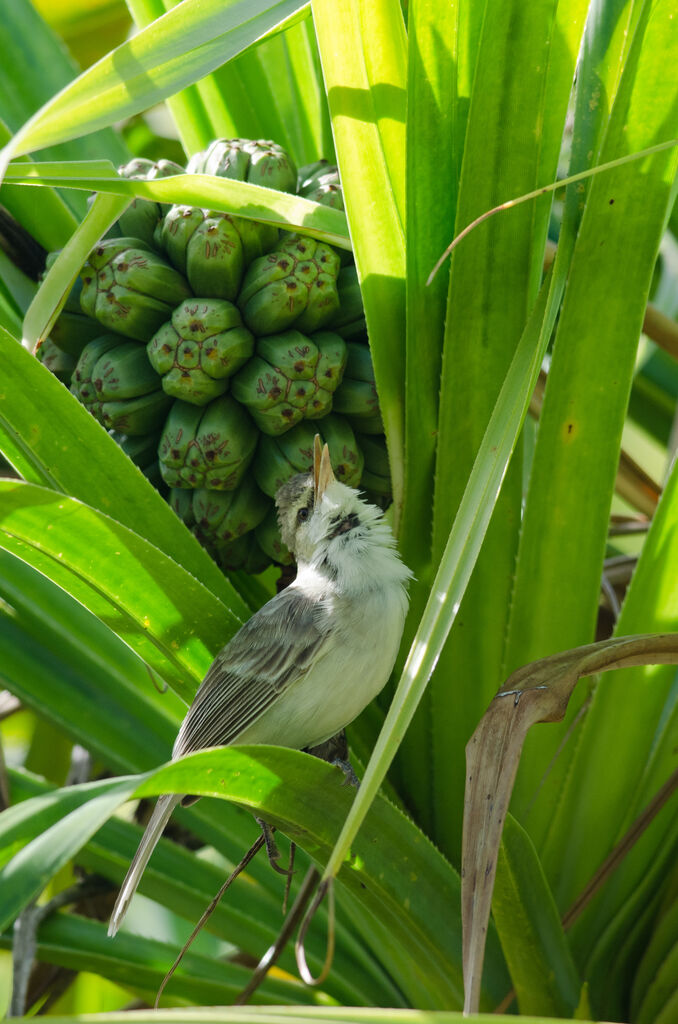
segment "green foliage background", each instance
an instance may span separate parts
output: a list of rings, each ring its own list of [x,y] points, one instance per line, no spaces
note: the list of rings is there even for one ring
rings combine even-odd
[[[128,0],[138,32],[108,53],[119,8],[97,5],[99,60],[82,74],[27,0],[13,0],[1,24],[0,112],[5,172],[0,201],[45,248],[64,250],[40,290],[0,251],[0,450],[21,478],[0,481],[0,680],[30,711],[9,719],[2,736],[24,750],[7,769],[13,805],[0,816],[0,944],[11,946],[13,919],[43,892],[51,896],[73,881],[72,864],[120,882],[141,828],[115,812],[127,799],[173,789],[216,796],[176,815],[203,846],[197,853],[166,838],[140,889],[171,914],[145,908],[146,928],[107,941],[102,921],[61,909],[38,929],[38,958],[83,973],[54,1009],[65,1014],[122,1007],[132,997],[150,1000],[190,926],[253,837],[252,809],[300,843],[300,871],[312,860],[338,876],[337,944],[333,971],[319,990],[302,987],[290,951],[256,994],[270,1018],[362,1020],[361,1007],[417,1008],[447,1018],[463,1004],[459,878],[466,743],[499,685],[518,665],[595,639],[606,555],[640,555],[615,626],[617,635],[678,630],[678,471],[672,461],[675,433],[678,284],[674,209],[677,148],[664,145],[678,134],[678,20],[671,0],[410,1],[405,12],[395,0],[183,0]],[[390,454],[399,547],[416,576],[398,671],[402,678],[349,731],[353,755],[368,768],[354,806],[336,771],[297,752],[257,748],[211,752],[160,770],[185,707],[217,650],[272,591],[273,581],[224,576],[109,437],[26,350],[48,330],[87,252],[135,195],[260,216],[354,249]],[[676,818],[674,795],[567,934],[559,919],[678,763],[676,669],[639,666],[580,684],[564,723],[533,729],[523,754],[498,869],[494,919],[488,938],[480,1009],[491,1011],[514,988],[521,1013],[669,1023],[676,1013]],[[164,101],[187,156],[218,136],[273,137],[300,163],[337,155],[347,215],[242,183],[185,177],[150,182],[122,181],[113,170],[130,153],[177,156],[178,143],[158,136],[144,112]],[[245,985],[251,968],[279,932],[282,882],[255,860],[168,987],[165,1004],[228,1005]],[[646,155],[490,218],[462,241],[429,287],[429,271],[452,237],[489,208],[573,173],[648,150]],[[90,750],[99,781],[63,787],[72,743]],[[611,513],[649,513],[648,532],[621,541],[609,534]],[[326,910],[322,907],[308,935],[309,964],[318,972],[325,953]],[[649,297],[667,317],[661,350],[642,333]],[[549,371],[538,426],[525,417],[544,360]],[[60,22],[68,38],[82,37],[82,16]],[[627,448],[658,483],[628,468]],[[552,269],[543,274],[548,240],[558,243]],[[249,1019],[256,1011],[222,1012],[223,1020]],[[84,220],[86,194],[101,192]]]

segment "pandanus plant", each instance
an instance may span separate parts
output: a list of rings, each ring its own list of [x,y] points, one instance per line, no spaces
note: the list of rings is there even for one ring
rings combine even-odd
[[[95,63],[80,72],[27,0],[15,0],[3,14],[0,104],[2,143],[0,448],[8,466],[0,487],[0,677],[5,687],[0,940],[13,959],[12,1012],[121,1010],[133,997],[148,1006],[196,920],[257,837],[253,814],[275,827],[279,847],[298,846],[287,913],[280,914],[286,883],[259,854],[245,865],[164,989],[166,1004],[268,1003],[276,1017],[434,1021],[499,1009],[538,1017],[668,1023],[676,1018],[676,848],[678,471],[674,461],[676,400],[675,119],[678,22],[668,0],[461,3],[265,0],[252,6],[214,0],[128,0],[137,31],[107,52],[113,34],[98,31]],[[348,730],[349,755],[362,783],[356,794],[337,768],[301,752],[263,746],[208,750],[166,766],[179,722],[216,652],[275,591],[289,556],[281,547],[271,503],[279,482],[306,468],[316,432],[328,443],[335,472],[387,507],[403,558],[416,576],[394,682]],[[183,808],[149,864],[126,930],[109,941],[105,921],[140,834],[146,799],[164,791],[214,797]],[[250,1020],[256,1010],[191,1009],[191,1019]],[[163,101],[172,127],[159,138],[145,112]]]

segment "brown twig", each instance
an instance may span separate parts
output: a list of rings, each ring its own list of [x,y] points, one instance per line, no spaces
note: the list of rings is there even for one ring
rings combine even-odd
[[[205,923],[214,911],[222,897],[232,883],[264,845],[264,835],[261,833],[221,887],[200,918],[163,980],[158,990],[154,1004],[154,1009],[158,1009],[159,1002],[166,986],[192,943]]]
[[[283,917],[287,912],[288,904],[291,887],[292,878],[294,874],[294,867],[296,848],[296,844],[293,840],[290,844],[290,859],[286,877],[286,881],[282,909]]]
[[[678,769],[676,769],[638,816],[622,838],[616,845],[566,912],[562,919],[563,928],[567,930],[571,927],[607,879],[616,869],[651,823],[678,788]]]

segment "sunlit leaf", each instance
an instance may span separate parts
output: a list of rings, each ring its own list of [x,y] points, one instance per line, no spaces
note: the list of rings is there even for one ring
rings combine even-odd
[[[0,922],[8,923],[71,855],[75,854],[121,803],[134,796],[148,796],[166,790],[227,797],[278,826],[321,863],[329,853],[351,799],[341,771],[296,752],[264,747],[236,747],[198,753],[148,775],[73,787],[27,801],[0,815],[0,843],[19,842],[26,845],[0,870]],[[454,871],[406,818],[381,799],[374,806],[370,820],[342,870],[341,881],[362,904],[387,922],[394,938],[411,950],[413,977],[402,981],[428,991],[431,1005],[460,1006],[461,995],[459,918],[449,912],[460,882]],[[496,999],[507,978],[495,964],[493,985]]]
[[[189,702],[216,654],[241,625],[241,621],[212,594],[159,549],[113,519],[76,500],[35,485],[12,481],[0,481],[0,545],[32,564],[34,560],[31,548],[36,550],[36,567],[50,578],[51,561],[57,562],[57,581],[63,582],[62,565],[71,571],[71,579],[67,583],[67,590],[127,641],[154,671]]]
[[[15,136],[5,153],[5,160],[93,131],[144,110],[203,76],[271,31],[298,16],[304,5],[300,0],[186,0],[118,47],[65,88],[36,113]]]

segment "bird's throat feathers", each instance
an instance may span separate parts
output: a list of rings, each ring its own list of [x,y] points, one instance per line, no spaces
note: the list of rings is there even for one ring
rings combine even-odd
[[[391,529],[384,520],[382,510],[363,501],[355,490],[335,481],[329,485],[323,496],[320,508],[315,510],[310,534],[303,550],[297,552],[298,569],[296,585],[317,596],[331,592],[358,595],[367,591],[398,585],[402,588],[412,575],[399,557]]]

